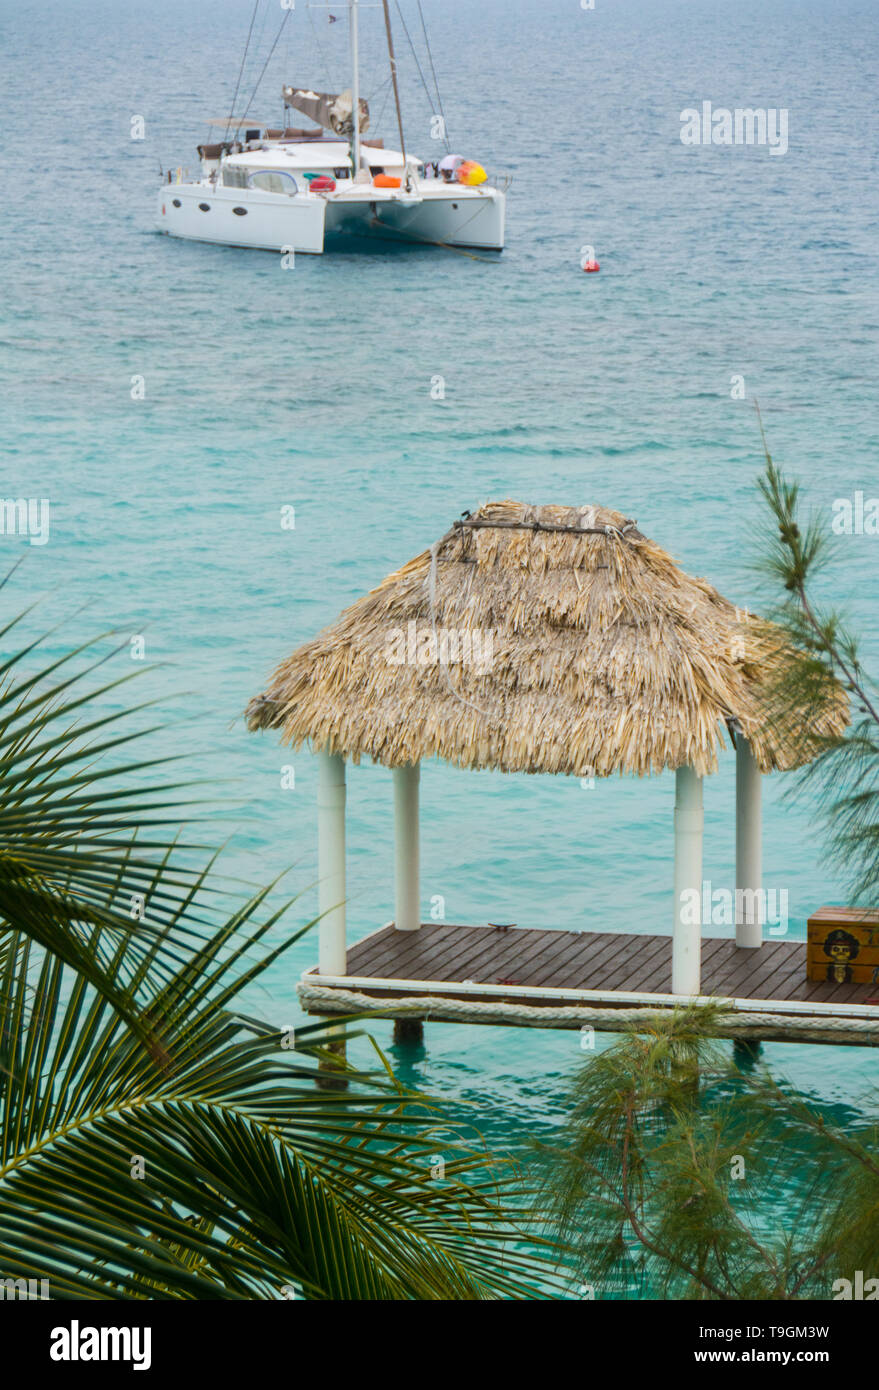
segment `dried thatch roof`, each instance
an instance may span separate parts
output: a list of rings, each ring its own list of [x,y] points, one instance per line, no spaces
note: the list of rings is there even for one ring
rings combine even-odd
[[[532,507],[510,500],[486,505],[347,609],[337,621],[279,665],[265,694],[252,701],[247,711],[248,727],[280,729],[285,744],[328,747],[357,761],[363,754],[390,766],[436,756],[464,767],[583,775],[644,774],[690,763],[700,774],[714,771],[726,729],[737,724],[748,738],[764,772],[805,761],[801,718],[784,728],[770,713],[770,692],[788,660],[779,630],[734,607],[704,580],[692,578],[620,513],[602,508]],[[808,720],[819,737],[840,733],[848,722],[845,697],[837,690]]]

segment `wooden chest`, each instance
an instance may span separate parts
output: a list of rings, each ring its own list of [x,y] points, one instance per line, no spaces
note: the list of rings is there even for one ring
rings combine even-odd
[[[807,976],[809,980],[833,983],[859,983],[879,985],[879,910],[825,906],[808,919]]]

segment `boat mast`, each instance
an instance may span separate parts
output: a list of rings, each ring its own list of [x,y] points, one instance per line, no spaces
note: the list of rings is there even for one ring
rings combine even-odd
[[[351,149],[352,153],[352,179],[357,177],[360,167],[359,90],[358,20],[358,0],[349,0],[349,17],[352,75],[352,94],[353,120]]]
[[[388,0],[383,0],[383,5],[386,31],[392,83],[394,95],[405,178],[404,182],[407,189],[410,185],[409,173],[406,157],[405,143],[397,77],[397,68],[393,42]]]

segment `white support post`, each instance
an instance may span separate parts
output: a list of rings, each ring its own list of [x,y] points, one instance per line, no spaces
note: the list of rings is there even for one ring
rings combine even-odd
[[[742,734],[737,734],[736,741],[736,942],[737,947],[756,948],[762,945],[762,841],[761,772],[749,744]]]
[[[318,756],[319,913],[319,972],[324,975],[344,976],[346,972],[346,924],[345,807],[346,799],[345,762],[342,756],[321,751]]]
[[[393,768],[394,794],[395,868],[395,925],[398,930],[414,931],[420,927],[419,800],[420,764],[412,764]]]
[[[702,780],[691,767],[681,767],[676,770],[676,794],[674,814],[674,911],[672,969],[672,993],[694,996],[700,994],[703,813]]]

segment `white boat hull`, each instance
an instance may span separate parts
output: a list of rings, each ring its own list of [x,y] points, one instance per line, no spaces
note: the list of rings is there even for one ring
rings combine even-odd
[[[441,184],[435,193],[428,182],[415,196],[404,193],[376,199],[375,190],[367,189],[327,200],[326,236],[341,234],[377,237],[412,243],[439,244],[488,250],[502,250],[504,245],[505,199],[502,193],[492,188],[462,188],[459,192]]]
[[[316,254],[323,252],[326,204],[321,198],[307,194],[290,195],[199,183],[163,185],[159,190],[158,209],[158,227],[163,233],[180,238],[240,247],[278,251],[285,249]]]
[[[458,189],[429,181],[413,193],[362,186],[324,195],[273,193],[253,188],[236,188],[204,182],[162,185],[158,200],[158,225],[160,232],[180,238],[247,248],[320,254],[324,249],[325,238],[374,237],[412,244],[435,244],[491,250],[504,249],[505,197],[499,190],[487,187]]]

